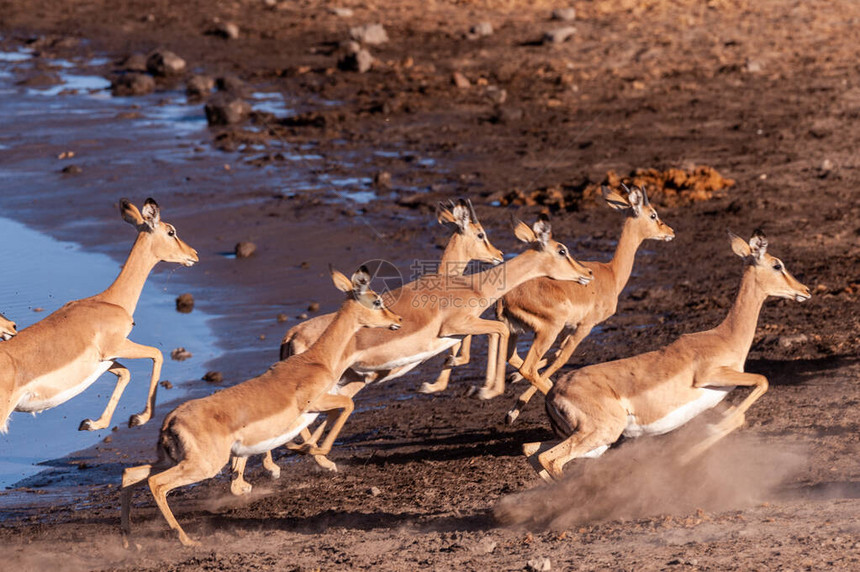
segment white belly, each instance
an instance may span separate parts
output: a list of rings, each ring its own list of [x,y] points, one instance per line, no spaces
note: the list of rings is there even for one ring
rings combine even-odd
[[[16,411],[37,413],[55,407],[78,395],[91,385],[112,365],[113,360],[99,362],[96,370],[77,384],[59,391],[53,391],[48,395],[40,395],[38,389],[31,391],[25,391],[15,408]],[[53,384],[46,376],[29,382],[26,386],[34,388],[49,387]],[[56,378],[63,375],[63,371],[49,373],[50,378]]]
[[[699,388],[700,396],[676,409],[657,421],[644,425],[638,424],[635,415],[628,415],[628,424],[623,433],[624,437],[634,438],[646,435],[658,435],[666,433],[684,425],[704,411],[713,407],[723,400],[735,386],[727,387]]]
[[[315,412],[302,414],[286,433],[273,438],[250,445],[245,445],[240,441],[236,441],[231,448],[231,452],[234,456],[241,457],[246,457],[252,455],[263,454],[288,442],[295,438],[299,433],[310,425],[320,414]]]
[[[406,366],[412,366],[384,379],[390,379],[400,376],[434,356],[457,344],[462,338],[452,338],[446,337],[435,339],[431,349],[424,352],[401,357],[386,363],[369,367],[357,364],[352,367],[353,370],[361,374],[368,374],[376,371],[402,368]]]

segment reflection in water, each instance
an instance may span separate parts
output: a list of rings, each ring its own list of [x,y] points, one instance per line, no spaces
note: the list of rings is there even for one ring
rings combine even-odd
[[[4,268],[3,279],[0,283],[0,311],[17,323],[19,331],[43,318],[69,300],[84,298],[104,290],[118,274],[121,264],[105,255],[82,251],[77,245],[57,241],[8,219],[0,218],[0,259]],[[36,464],[94,444],[110,434],[110,429],[94,432],[80,432],[76,429],[82,419],[100,415],[117,380],[112,374],[104,374],[89,389],[64,404],[36,415],[16,412],[10,418],[8,435],[0,435],[0,486],[8,486],[42,469]],[[166,355],[161,380],[171,380],[175,388],[169,391],[159,387],[158,403],[184,396],[183,386],[190,380],[198,380],[205,371],[202,364],[216,356],[213,334],[206,323],[206,316],[198,312],[180,314],[176,312],[174,300],[177,293],[168,293],[169,275],[159,274],[159,269],[168,266],[162,262],[145,285],[135,316],[135,327],[130,336],[134,342],[158,347]],[[122,396],[113,419],[114,425],[124,426],[131,414],[138,413],[145,404],[151,369],[150,360],[120,360],[131,372],[132,379]],[[193,354],[193,358],[182,362],[172,361],[169,356],[171,350],[182,345]],[[128,232],[129,249],[133,241],[133,233]],[[117,226],[123,225],[117,216]]]

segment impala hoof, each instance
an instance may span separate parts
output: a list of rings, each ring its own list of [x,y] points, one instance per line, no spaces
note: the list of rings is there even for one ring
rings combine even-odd
[[[477,395],[479,399],[483,400],[487,400],[492,399],[500,395],[500,393],[491,389],[485,388],[487,387],[483,387],[478,390]]]
[[[449,355],[446,359],[444,363],[445,368],[446,367],[453,367],[457,365],[455,356],[451,355]]]
[[[512,372],[507,378],[508,383],[517,383],[523,380],[524,378],[522,374],[518,372],[514,371],[516,372]]]
[[[279,479],[281,474],[281,471],[279,467],[276,466],[269,469],[267,469],[270,478],[274,480]]]
[[[432,384],[424,382],[419,389],[419,393],[428,394],[432,394],[437,392],[441,390],[434,384]]]
[[[150,418],[142,414],[135,414],[130,417],[128,424],[129,427],[133,427],[145,424]]]
[[[514,409],[509,411],[506,415],[506,423],[511,426],[518,418],[520,414],[520,410]]]
[[[231,493],[236,496],[241,496],[247,494],[251,492],[253,488],[251,484],[244,481],[235,481],[231,483]]]
[[[80,424],[78,430],[81,431],[91,431],[95,430],[94,421],[90,419],[84,419]]]

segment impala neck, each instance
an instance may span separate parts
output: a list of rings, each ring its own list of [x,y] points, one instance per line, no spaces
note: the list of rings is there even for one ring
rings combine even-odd
[[[482,308],[488,307],[507,293],[521,284],[531,279],[546,276],[546,272],[540,271],[542,254],[531,247],[517,256],[503,263],[473,275],[473,282],[480,293],[479,298],[487,300],[487,305]]]
[[[459,232],[453,234],[442,255],[437,272],[439,275],[456,276],[462,276],[465,272],[471,257],[467,250],[467,241]]]
[[[314,362],[328,365],[335,376],[330,380],[333,384],[342,376],[347,367],[351,364],[350,357],[344,355],[355,334],[361,327],[355,315],[355,309],[353,305],[359,304],[354,300],[348,300],[338,311],[333,320],[318,339],[304,354]]]
[[[634,217],[627,217],[613,257],[609,264],[615,280],[615,285],[616,293],[620,293],[623,289],[628,281],[632,271],[636,253],[644,239],[638,229],[638,225]]]
[[[732,345],[747,353],[753,342],[759,314],[767,295],[757,284],[753,267],[749,266],[745,271],[742,279],[739,292],[735,301],[727,316],[717,329],[722,330],[731,341]]]
[[[120,273],[110,287],[101,294],[101,299],[122,307],[127,311],[129,315],[133,315],[147,277],[159,260],[150,254],[147,247],[149,236],[144,232],[140,232]]]

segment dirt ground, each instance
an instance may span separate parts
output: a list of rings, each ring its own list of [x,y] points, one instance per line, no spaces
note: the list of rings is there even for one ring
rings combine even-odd
[[[520,453],[522,443],[552,436],[539,398],[512,427],[503,418],[522,385],[487,403],[464,396],[480,380],[485,349],[478,341],[472,365],[455,370],[450,390],[434,397],[414,393],[419,384],[436,376],[438,357],[405,378],[363,392],[332,456],[340,472],[322,472],[309,460],[279,453],[283,476],[271,482],[252,460],[248,477],[257,486],[249,499],[230,498],[227,475],[173,493],[170,501],[183,527],[203,542],[199,549],[180,548],[146,493],[135,496],[133,549],[121,549],[117,484],[122,468],[151,458],[159,421],[117,433],[113,441],[80,454],[89,470],[60,470],[6,498],[0,540],[5,565],[21,569],[191,570],[540,569],[545,557],[554,569],[822,570],[860,568],[860,310],[860,204],[855,187],[860,181],[860,42],[860,5],[850,0],[793,2],[616,0],[574,2],[578,17],[570,24],[549,19],[565,2],[469,1],[218,2],[0,0],[0,32],[6,45],[28,45],[46,56],[106,55],[113,61],[164,46],[185,58],[194,72],[239,77],[250,85],[287,94],[298,114],[291,119],[256,112],[248,124],[211,130],[211,147],[241,154],[246,172],[257,173],[254,184],[234,184],[224,171],[161,200],[183,237],[201,252],[200,272],[186,274],[202,308],[216,315],[224,354],[213,365],[231,383],[261,372],[277,357],[277,341],[287,327],[273,319],[280,310],[295,315],[312,300],[331,310],[338,299],[323,273],[329,262],[345,270],[367,259],[385,258],[406,269],[413,259],[436,259],[447,237],[431,217],[436,201],[469,195],[495,244],[507,253],[517,250],[508,222],[511,212],[527,220],[544,210],[551,212],[555,234],[581,259],[609,260],[623,220],[588,197],[593,184],[642,169],[712,169],[735,183],[714,193],[653,192],[661,217],[677,231],[673,243],[645,244],[615,316],[586,340],[571,359],[570,368],[656,349],[686,332],[710,328],[721,320],[733,300],[742,268],[726,241],[726,228],[747,236],[758,226],[768,234],[772,250],[814,294],[806,303],[770,300],[763,309],[747,369],[768,376],[771,390],[747,413],[747,425],[690,470],[673,467],[672,451],[702,428],[698,423],[675,436],[622,444],[603,457],[571,468],[565,483],[544,488]],[[273,144],[312,148],[338,176],[370,178],[385,171],[392,185],[367,186],[377,197],[366,204],[344,203],[315,171],[316,189],[287,194],[267,183],[267,172],[302,167],[242,143]],[[362,74],[337,69],[340,46],[352,25],[383,22],[390,40],[371,49],[374,69]],[[116,186],[104,185],[73,202],[54,201],[41,214],[116,201]],[[254,240],[259,251],[247,261],[214,256],[240,240]],[[238,24],[240,37],[231,41],[207,33],[216,18]],[[542,42],[544,32],[566,25],[577,28],[568,42]],[[122,177],[143,199],[146,187],[131,167]],[[473,39],[470,26],[490,21],[495,33]],[[94,217],[114,224],[115,212],[105,208]],[[349,18],[330,12],[332,6],[353,8]],[[470,87],[456,87],[453,72],[464,74]]]

